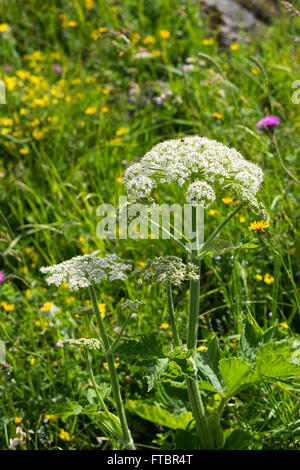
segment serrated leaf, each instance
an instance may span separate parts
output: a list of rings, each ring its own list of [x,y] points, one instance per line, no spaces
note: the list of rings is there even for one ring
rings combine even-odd
[[[121,339],[119,344],[115,347],[115,355],[123,355],[127,357],[135,357],[141,359],[156,359],[165,357],[163,350],[163,346],[160,339],[156,333],[140,335],[136,338],[132,339],[124,338]]]
[[[207,383],[211,384],[214,390],[221,394],[225,392],[224,382],[221,374],[219,370],[220,352],[219,346],[217,341],[215,338],[209,343],[207,351],[197,352],[196,359],[197,370],[199,379],[199,384],[201,388],[207,389]]]
[[[270,378],[277,378],[291,376],[300,376],[300,341],[281,340],[283,341],[267,343],[259,348],[256,359],[256,371],[258,375]]]
[[[244,360],[249,362],[253,362],[256,356],[256,352],[262,341],[263,336],[263,332],[259,326],[252,317],[247,316],[243,318],[243,327],[241,336],[239,346],[237,350],[237,355]]]
[[[187,427],[193,419],[193,416],[191,412],[186,412],[180,415],[175,417],[168,411],[157,406],[148,404],[143,401],[128,400],[126,404],[126,408],[132,413],[137,415],[146,420],[175,430],[180,429],[186,429]]]
[[[153,361],[148,361],[144,364],[146,367],[146,369],[144,373],[144,377],[146,378],[148,385],[148,391],[152,390],[155,385],[156,382],[167,369],[168,368],[169,360],[168,358],[160,358],[162,359],[151,360]]]
[[[219,364],[220,371],[223,377],[226,387],[226,396],[229,397],[233,396],[243,388],[247,385],[254,383],[256,378],[254,372],[253,374],[251,365],[247,363],[241,359],[236,357],[231,357],[226,359],[222,359]]]
[[[77,415],[81,414],[83,409],[82,406],[75,402],[68,401],[68,402],[61,404],[60,404],[55,408],[50,411],[49,414],[53,414],[60,417],[63,421],[64,420],[70,416]]]

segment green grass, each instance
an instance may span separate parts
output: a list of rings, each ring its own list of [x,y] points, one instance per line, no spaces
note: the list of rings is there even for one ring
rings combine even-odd
[[[3,1],[2,23],[9,25],[9,31],[0,33],[0,78],[6,82],[7,103],[0,106],[0,189],[1,268],[11,280],[0,287],[0,339],[6,344],[6,362],[10,367],[0,372],[1,399],[0,448],[7,449],[10,438],[15,438],[15,417],[22,417],[23,430],[32,430],[31,438],[20,446],[25,449],[92,449],[110,447],[109,441],[98,444],[96,437],[104,435],[96,417],[82,416],[45,421],[45,415],[67,400],[83,403],[90,385],[82,353],[55,346],[63,338],[93,335],[87,318],[74,312],[89,299],[84,291],[71,297],[66,288],[48,288],[38,268],[84,253],[117,253],[137,266],[148,258],[170,254],[181,256],[175,244],[168,241],[100,240],[96,234],[96,207],[102,203],[118,203],[119,195],[126,195],[120,180],[125,168],[162,140],[196,134],[215,139],[235,148],[265,171],[265,180],[259,195],[270,213],[270,226],[263,238],[253,235],[259,246],[256,250],[224,254],[221,259],[208,261],[203,268],[199,340],[205,341],[217,334],[224,349],[233,352],[236,338],[235,318],[242,312],[252,315],[264,330],[278,320],[285,336],[295,338],[299,332],[299,191],[297,185],[284,173],[268,136],[254,127],[267,112],[281,116],[277,139],[286,166],[296,175],[300,152],[299,137],[300,106],[292,103],[292,83],[300,78],[299,43],[292,41],[300,32],[300,19],[283,13],[248,42],[242,40],[237,50],[219,48],[217,34],[209,32],[208,21],[201,15],[197,1],[94,1],[89,11],[89,2],[77,1],[27,2],[20,8],[19,1]],[[224,417],[225,432],[241,429],[251,434],[250,449],[299,449],[299,398],[295,381],[286,385],[261,385],[234,398]],[[163,288],[156,285],[138,290],[130,279],[123,284],[102,284],[99,301],[106,304],[106,324],[110,332],[126,318],[118,306],[122,298],[147,300],[147,304],[129,329],[130,335],[157,331],[167,345],[170,329],[159,329],[168,320]],[[123,396],[130,399],[159,400],[164,408],[169,406],[161,395],[149,392],[137,363],[121,360],[118,368]],[[137,444],[164,448],[173,447],[174,435],[166,428],[161,429],[134,415],[128,417]],[[224,237],[238,243],[243,233],[252,238],[247,226],[256,219],[246,209],[226,227]],[[187,289],[178,289],[175,299],[180,333],[184,335],[187,316]],[[206,214],[206,230],[208,235],[233,207],[219,200],[211,207],[219,211],[214,215]],[[99,382],[105,380],[107,373],[97,355],[93,354],[94,373]],[[182,193],[171,187],[165,201],[182,200]],[[49,301],[60,310],[51,317],[41,309]],[[193,58],[194,71],[182,72],[187,57]],[[58,436],[62,428],[73,437],[66,442]],[[207,404],[213,407],[214,395],[209,393],[204,396]],[[160,103],[155,99],[167,91],[173,92]],[[170,31],[170,38],[164,40],[159,33],[164,30]],[[269,285],[263,280],[267,272],[274,278]],[[213,44],[205,46],[203,40],[213,38]],[[54,71],[53,64],[61,65],[61,73]],[[150,35],[155,42],[142,43]],[[98,28],[107,28],[92,38]],[[3,303],[14,306],[6,312]],[[151,57],[143,57],[143,52],[151,52]],[[199,58],[199,52],[210,56]]]

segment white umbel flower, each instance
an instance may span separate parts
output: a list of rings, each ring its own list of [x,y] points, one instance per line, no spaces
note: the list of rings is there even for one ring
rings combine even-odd
[[[192,198],[192,190],[197,191],[205,188],[204,182],[210,187],[205,208],[214,200],[212,196],[213,192],[231,182],[235,182],[251,194],[256,194],[263,180],[263,172],[258,166],[246,160],[239,152],[213,140],[198,136],[191,136],[180,139],[175,139],[162,142],[153,147],[139,162],[131,166],[126,170],[123,181],[127,188],[128,196],[139,199],[147,198],[158,184],[176,182],[182,187],[187,181],[197,186],[189,186],[187,200]],[[195,184],[201,182],[203,186]]]
[[[190,184],[187,190],[186,196],[187,202],[194,206],[199,205],[205,208],[209,207],[212,202],[216,199],[216,194],[212,187],[204,181],[199,181]]]
[[[77,290],[84,287],[88,287],[94,284],[100,284],[104,279],[115,280],[124,280],[127,278],[126,271],[131,270],[131,265],[124,263],[116,254],[111,254],[101,258],[91,255],[78,256],[59,264],[48,267],[43,267],[39,270],[45,274],[50,274],[46,280],[48,285],[53,284],[59,286],[63,283],[68,283],[68,287],[70,291]]]

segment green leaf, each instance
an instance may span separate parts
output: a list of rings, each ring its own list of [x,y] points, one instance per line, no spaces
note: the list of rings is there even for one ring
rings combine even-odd
[[[98,416],[99,422],[100,422],[100,426],[106,434],[107,434],[118,439],[122,439],[123,435],[121,426],[119,418],[113,414],[109,412],[108,413],[102,412],[100,412]]]
[[[291,376],[300,376],[300,341],[281,340],[281,341],[268,343],[260,347],[256,359],[256,373],[261,376],[271,378],[277,378]]]
[[[224,436],[220,422],[220,417],[217,411],[215,410],[209,415],[208,420],[208,424],[210,431],[215,443],[216,448],[219,449],[223,447],[224,443]]]
[[[225,382],[226,388],[226,396],[230,397],[234,395],[247,385],[251,384],[255,382],[255,374],[253,374],[251,365],[247,363],[241,359],[236,357],[231,357],[226,359],[222,359],[219,364],[219,367]]]
[[[263,333],[261,329],[252,316],[245,316],[243,319],[243,327],[239,346],[237,350],[237,354],[240,358],[245,360],[249,362],[253,362],[256,356],[256,352],[262,341]]]
[[[234,430],[227,438],[225,442],[225,444],[223,448],[225,450],[247,450],[249,446],[250,441],[252,440],[252,436],[247,431],[241,430]]]
[[[175,417],[168,411],[157,406],[148,404],[143,401],[128,400],[126,404],[126,408],[132,413],[137,415],[146,420],[175,430],[180,429],[185,430],[189,424],[193,420],[193,416],[191,412],[186,412],[180,415]]]
[[[53,414],[60,417],[63,421],[64,420],[70,416],[76,415],[74,416],[76,416],[81,414],[83,410],[82,406],[75,402],[68,401],[68,402],[60,404],[55,408],[50,411],[49,414]]]
[[[127,357],[133,357],[141,359],[153,359],[162,358],[166,356],[163,351],[163,346],[160,339],[156,333],[147,334],[139,335],[137,338],[133,339],[122,338],[119,343],[116,347],[115,352],[116,355],[123,355]]]
[[[207,249],[208,250],[204,252],[202,256],[206,256],[207,255],[213,257],[230,251],[231,253],[233,250],[244,249],[253,249],[258,247],[258,245],[250,242],[246,243],[242,243],[238,245],[233,245],[230,241],[217,238],[208,245]]]
[[[196,436],[194,432],[189,432],[185,430],[179,429],[176,431],[175,438],[175,450],[195,450],[197,447]]]
[[[217,341],[215,338],[209,343],[207,351],[197,352],[196,359],[197,370],[199,378],[200,383],[199,384],[201,388],[207,389],[208,384],[211,384],[214,390],[221,394],[225,392],[224,381],[221,374],[219,370],[220,352],[219,346]]]
[[[150,361],[148,361],[144,364],[146,367],[146,369],[144,373],[144,377],[146,378],[148,385],[148,391],[152,390],[155,385],[156,382],[167,369],[168,368],[169,360],[168,358],[161,358],[163,359],[158,359]]]

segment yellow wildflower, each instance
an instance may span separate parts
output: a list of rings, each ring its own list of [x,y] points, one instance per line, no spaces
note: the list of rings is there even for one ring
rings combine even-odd
[[[99,304],[98,304],[101,315],[102,320],[105,316],[106,310],[106,305],[105,303],[101,303]]]
[[[239,50],[240,46],[239,44],[235,43],[230,45],[230,49],[233,51],[235,51]]]
[[[14,420],[15,425],[16,424],[20,424],[22,422],[23,418],[21,417],[15,417]]]
[[[1,305],[7,313],[8,312],[9,312],[13,310],[14,308],[14,304],[8,304],[8,303],[4,301],[4,302],[1,303]]]
[[[85,110],[85,114],[90,115],[96,114],[97,112],[97,108],[95,107],[90,107]]]
[[[258,221],[252,222],[248,228],[250,230],[257,231],[255,232],[260,231],[264,232],[264,229],[269,227],[269,225],[268,223],[261,220],[262,221]]]
[[[251,68],[251,73],[256,76],[259,75],[260,72],[259,69],[255,68]]]
[[[210,39],[204,39],[202,42],[202,43],[204,46],[208,46],[213,45],[215,41],[214,40],[213,38],[208,38]]]
[[[213,115],[213,117],[217,119],[221,119],[222,118],[222,114],[218,113],[219,112],[214,112]]]
[[[43,306],[41,310],[47,312],[45,311],[50,311],[52,306],[53,306],[53,302],[46,302]]]
[[[30,150],[29,151],[28,147],[22,147],[19,151],[20,154],[25,155],[29,154]]]
[[[167,30],[161,30],[160,29],[159,34],[162,39],[166,39],[170,38],[170,34],[171,35],[169,31]]]
[[[62,439],[64,441],[70,441],[71,439],[70,434],[63,429],[61,429],[59,435],[60,439]]]
[[[156,41],[155,37],[150,35],[148,36],[146,36],[143,41],[143,44],[147,45],[148,44],[154,44]]]
[[[233,200],[233,198],[229,197],[224,197],[223,199],[222,197],[222,202],[227,205],[229,205]]]
[[[104,88],[102,91],[102,92],[104,95],[108,95],[110,92],[111,91],[107,88]]]
[[[75,21],[68,21],[67,24],[69,27],[75,27],[79,24]]]
[[[246,219],[244,216],[240,216],[239,218],[239,222],[242,223],[243,223],[247,220]]]
[[[0,24],[0,33],[4,33],[8,31],[9,29],[9,25],[7,23],[4,23]]]
[[[104,362],[103,365],[106,370],[110,369],[109,368],[108,363],[106,362]],[[117,369],[119,367],[119,363],[114,363],[115,368]]]
[[[272,275],[268,273],[266,273],[264,277],[264,282],[269,285],[273,283],[274,281],[274,279]]]
[[[203,345],[198,347],[197,346],[197,351],[205,351],[209,349],[205,346]]]
[[[119,177],[115,180],[119,183],[122,183],[123,180],[122,177]]]
[[[98,31],[101,33],[103,33],[107,31],[109,29],[106,27],[102,27],[98,28]]]
[[[215,209],[210,209],[209,211],[209,215],[212,215],[213,216],[219,213],[219,211]]]
[[[288,329],[289,327],[287,323],[288,322],[281,322],[280,324],[280,328],[284,329]]]
[[[124,134],[128,133],[128,128],[123,127],[119,128],[116,132],[116,135],[119,136],[126,135]]]
[[[109,110],[110,109],[106,106],[105,106],[101,108],[101,110],[103,113],[107,113]]]
[[[168,329],[169,328],[169,324],[167,323],[162,323],[160,327],[160,329]]]
[[[35,363],[35,358],[31,357],[29,359],[28,357],[28,362],[33,366]]]
[[[263,278],[263,276],[259,274],[256,274],[255,276],[256,280],[260,282]]]

